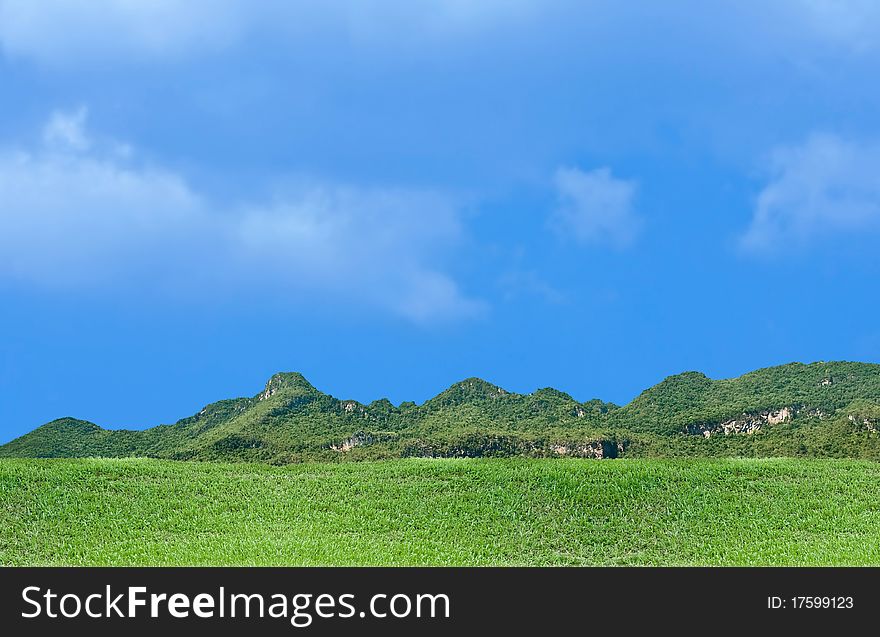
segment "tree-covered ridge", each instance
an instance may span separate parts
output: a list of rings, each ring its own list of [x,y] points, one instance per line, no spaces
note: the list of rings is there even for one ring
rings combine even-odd
[[[367,404],[351,400],[341,400],[317,390],[299,373],[275,374],[257,396],[218,401],[172,425],[162,425],[141,431],[109,430],[70,417],[53,421],[1,447],[0,456],[36,457],[141,456],[175,459],[252,460],[280,463],[300,461],[387,458],[411,456],[568,456],[583,457],[654,456],[795,456],[880,457],[880,365],[842,362],[805,364],[796,363],[759,370],[733,379],[713,380],[698,372],[688,372],[667,378],[622,407],[596,399],[580,402],[558,389],[546,388],[520,395],[474,377],[460,382],[420,405],[408,402],[395,405],[383,398]]]
[[[828,418],[857,400],[880,402],[880,365],[842,362],[806,364],[796,363],[758,370],[733,379],[711,380],[699,372],[689,372],[670,377],[644,392],[614,415],[615,424],[635,430],[663,434],[672,434],[685,430],[688,425],[699,423],[713,424],[743,414],[754,414],[777,411],[786,408],[803,415],[809,414]]]

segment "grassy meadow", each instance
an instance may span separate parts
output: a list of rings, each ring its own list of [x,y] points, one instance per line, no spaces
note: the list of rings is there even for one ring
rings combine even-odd
[[[783,565],[880,564],[880,464],[866,461],[824,460],[691,459],[669,460],[411,459],[379,462],[285,465],[199,463],[137,459],[0,459],[0,565]]]

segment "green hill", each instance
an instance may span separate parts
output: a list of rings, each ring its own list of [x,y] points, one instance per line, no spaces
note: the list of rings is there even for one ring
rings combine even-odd
[[[1,447],[0,457],[116,457],[139,456],[173,459],[256,461],[284,463],[308,460],[355,460],[418,456],[445,457],[508,456],[566,456],[600,458],[624,456],[827,456],[880,459],[880,365],[843,362],[794,364],[758,370],[734,379],[713,380],[696,371],[668,377],[623,407],[597,400],[582,402],[549,387],[529,394],[515,394],[477,378],[463,380],[423,404],[405,403],[395,406],[385,398],[366,405],[352,400],[341,400],[317,390],[300,373],[276,373],[257,396],[219,401],[172,425],[163,425],[140,431],[103,429],[94,424],[71,418],[57,419]]]

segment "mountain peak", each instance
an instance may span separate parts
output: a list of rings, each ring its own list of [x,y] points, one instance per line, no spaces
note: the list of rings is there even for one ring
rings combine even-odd
[[[551,399],[575,402],[572,396],[567,393],[551,387],[547,387],[543,388],[540,388],[532,393],[532,397],[539,399]]]
[[[510,393],[500,387],[482,379],[477,377],[470,377],[452,385],[449,389],[463,391],[481,397],[497,397]]]
[[[273,375],[267,383],[264,389],[258,396],[258,400],[265,400],[282,391],[292,391],[305,394],[319,393],[317,389],[307,381],[303,375],[297,372],[281,372]]]
[[[669,376],[661,382],[682,382],[680,381],[699,382],[710,381],[709,377],[701,371],[687,371]]]
[[[477,377],[471,377],[456,383],[430,401],[430,403],[444,405],[453,405],[482,400],[503,398],[512,394],[502,388]]]
[[[86,433],[97,431],[101,431],[101,427],[91,422],[68,416],[56,419],[45,424],[38,428],[44,430],[55,431],[66,430],[71,432]]]

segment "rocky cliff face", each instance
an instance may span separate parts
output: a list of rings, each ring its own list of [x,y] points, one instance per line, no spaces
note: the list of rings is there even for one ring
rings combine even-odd
[[[333,444],[329,447],[334,451],[341,452],[347,452],[356,447],[371,444],[375,441],[373,435],[362,431],[358,431],[351,436],[343,440],[337,444]]]
[[[588,458],[597,459],[616,458],[623,452],[623,445],[612,441],[600,440],[586,442],[573,444],[567,443],[561,444],[559,443],[550,445],[550,449],[555,455],[562,456],[567,456],[579,458]]]
[[[423,440],[407,441],[404,447],[402,455],[408,457],[452,458],[461,457],[493,457],[514,456],[540,458],[547,457],[564,457],[594,459],[607,459],[616,458],[624,452],[624,444],[614,439],[602,439],[596,438],[577,441],[549,441],[545,439],[534,440],[511,435],[487,434],[474,433],[441,443]]]
[[[880,431],[880,419],[865,416],[849,415],[848,419],[851,423],[865,427],[869,431],[873,433]]]
[[[756,413],[744,413],[738,417],[715,423],[695,423],[686,426],[685,433],[692,435],[701,435],[707,438],[717,434],[725,435],[740,434],[752,434],[760,430],[764,427],[784,423],[790,421],[798,410],[793,407],[784,407],[777,410],[768,410]]]

